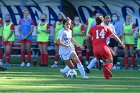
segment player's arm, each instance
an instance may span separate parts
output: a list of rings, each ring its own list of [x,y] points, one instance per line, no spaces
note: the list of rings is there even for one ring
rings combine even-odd
[[[75,43],[77,47],[78,46],[82,48],[81,49],[85,48],[79,44],[74,38],[71,38],[71,42]]]
[[[52,29],[53,33],[53,35],[55,35],[56,31],[55,33],[56,23],[57,22],[55,22]],[[54,36],[54,37],[55,37],[56,36]]]
[[[121,41],[118,36],[113,33],[112,34],[111,36],[124,48],[125,46]]]
[[[46,30],[41,30],[44,32],[49,34],[50,32],[50,25],[48,24],[46,28]]]
[[[15,30],[14,25],[13,23],[11,26],[11,28],[10,33],[5,41],[6,41],[11,37]]]
[[[36,34],[39,34],[38,28],[38,24],[36,27]]]
[[[85,36],[85,28],[83,24],[81,27],[81,34],[79,35],[84,36]]]
[[[18,31],[22,38],[24,38],[23,34],[21,32],[21,21],[19,21],[18,27]]]
[[[31,28],[30,32],[25,36],[25,39],[32,34],[32,33],[34,29],[34,21],[32,21]]]
[[[139,38],[140,38],[140,33],[139,35],[140,28],[137,29],[136,37]]]

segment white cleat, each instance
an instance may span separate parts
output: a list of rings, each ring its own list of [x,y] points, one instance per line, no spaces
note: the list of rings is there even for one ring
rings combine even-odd
[[[60,69],[60,73],[64,74],[65,73],[67,72],[64,72],[64,69]]]
[[[30,67],[32,65],[29,63],[27,63],[27,67]]]
[[[26,65],[25,64],[23,61],[20,66],[22,67]]]
[[[4,65],[3,64],[3,62],[0,62],[0,66]]]
[[[88,61],[87,60],[85,64],[88,65]]]
[[[88,79],[88,77],[86,76],[82,77],[85,79]]]
[[[114,69],[114,70],[118,68],[114,65],[112,69]]]
[[[59,66],[56,64],[54,64],[50,67],[55,68]]]

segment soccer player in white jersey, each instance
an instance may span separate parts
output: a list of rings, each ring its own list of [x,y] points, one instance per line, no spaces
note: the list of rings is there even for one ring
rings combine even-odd
[[[84,46],[80,46],[72,37],[72,31],[70,29],[72,25],[72,23],[71,19],[67,17],[64,21],[63,19],[63,22],[64,28],[60,31],[58,35],[58,39],[57,43],[60,45],[59,48],[59,54],[61,58],[70,69],[74,69],[74,66],[72,62],[75,62],[77,65],[78,70],[79,70],[81,75],[82,75],[83,78],[88,78],[85,74],[84,68],[79,59],[76,53],[73,45],[72,42],[76,44],[76,45],[81,47],[82,49],[83,47]]]

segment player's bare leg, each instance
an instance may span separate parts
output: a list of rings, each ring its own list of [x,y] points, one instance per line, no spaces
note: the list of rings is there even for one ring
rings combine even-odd
[[[48,50],[48,44],[43,44],[42,49],[43,47],[44,59],[44,66],[48,66],[48,53],[47,48]]]
[[[44,62],[44,57],[43,48],[41,44],[37,45],[39,46],[40,54],[40,66],[43,66]]]
[[[88,41],[86,41],[87,46],[86,55],[86,63],[84,64],[88,65],[90,57],[91,45],[92,44]]]
[[[28,60],[27,65],[28,67],[31,66],[31,43],[26,43],[26,47],[27,55],[28,59],[27,57]]]
[[[124,49],[125,57],[124,58],[125,68],[128,69],[128,47],[127,45]]]
[[[88,78],[85,74],[84,68],[77,55],[75,52],[73,52],[70,57],[72,61],[76,63],[77,65],[78,70],[79,70],[81,75],[82,75],[83,78]]]
[[[22,62],[20,66],[25,66],[25,49],[26,51],[25,47],[25,43],[20,43],[21,51],[21,58]]]
[[[9,45],[8,44],[5,48],[6,57],[6,61],[5,66],[9,66],[10,65],[10,61],[11,51],[11,46]]]
[[[51,67],[53,68],[58,66],[58,64],[59,54],[58,56],[59,46],[57,45],[55,45],[55,56],[54,60],[55,60],[53,65]]]
[[[130,46],[130,50],[131,58],[131,69],[133,70],[135,65],[135,61],[134,50],[134,46]]]

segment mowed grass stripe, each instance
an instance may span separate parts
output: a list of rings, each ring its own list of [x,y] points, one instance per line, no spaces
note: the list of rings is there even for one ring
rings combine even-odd
[[[81,77],[78,71],[78,77],[74,79],[66,78],[64,78],[62,74],[59,73],[60,68],[53,69],[49,67],[45,68],[39,67],[12,67],[14,66],[10,67],[8,71],[4,72],[0,72],[0,93],[30,93],[35,92],[33,93],[38,93],[42,92],[47,93],[71,93],[73,92],[78,93],[116,93],[116,92],[123,93],[140,93],[140,75],[139,73],[140,71],[120,70],[113,70],[113,75],[114,77],[110,80],[104,80],[103,78],[102,71],[98,70],[92,70],[90,75],[88,73],[89,79],[86,80],[81,78]]]

